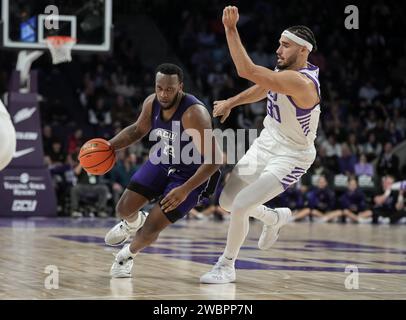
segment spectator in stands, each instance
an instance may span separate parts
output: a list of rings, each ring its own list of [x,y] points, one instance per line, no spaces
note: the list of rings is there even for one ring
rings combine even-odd
[[[104,126],[109,125],[112,123],[110,110],[107,109],[105,105],[105,100],[101,97],[99,97],[96,102],[96,103],[95,107],[90,107],[88,117],[89,115],[89,123],[95,125],[100,126]]]
[[[382,150],[382,145],[378,142],[374,133],[370,132],[368,135],[368,140],[362,147],[362,152],[367,155],[368,160],[372,160],[379,156]]]
[[[390,142],[386,142],[384,146],[384,150],[382,154],[380,156],[378,160],[377,167],[377,173],[381,176],[387,175],[388,174],[393,176],[398,179],[399,173],[399,158],[397,155],[393,154],[393,150],[392,143]]]
[[[81,199],[86,198],[93,197],[92,201],[95,205],[96,212],[98,217],[108,217],[107,208],[107,203],[109,192],[108,188],[106,184],[102,182],[101,176],[96,176],[88,174],[81,166],[77,161],[74,168],[74,173],[77,178],[77,183],[71,188],[70,195],[70,201],[71,217],[80,217],[84,215],[79,209],[79,203]]]
[[[293,218],[295,221],[300,220],[308,216],[309,216],[312,221],[312,217],[321,218],[326,214],[334,209],[335,203],[335,195],[333,191],[329,188],[327,180],[325,176],[319,176],[318,186],[309,192],[307,196],[308,204],[304,209],[298,211],[296,215],[295,214]]]
[[[64,164],[66,160],[66,153],[63,151],[61,142],[57,140],[55,140],[52,142],[51,149],[48,155],[51,161],[51,163],[53,167],[60,166],[64,165]]]
[[[404,113],[403,115],[399,109],[394,109],[393,111],[393,115],[392,119],[396,120],[395,122],[395,126],[398,131],[400,132],[402,137],[405,137],[406,133],[406,118]],[[404,110],[406,110],[406,104],[405,102],[405,106]]]
[[[117,95],[116,99],[111,111],[112,122],[115,124],[119,124],[120,126],[125,127],[133,123],[135,120],[136,115],[135,108],[128,103],[125,98],[121,95]]]
[[[341,155],[341,145],[336,141],[336,137],[333,133],[329,133],[328,136],[327,140],[326,140],[321,144],[320,148],[322,148],[325,155],[322,159],[323,162],[323,166],[330,171],[335,172],[338,167],[338,159]]]
[[[63,151],[62,153],[61,142],[55,141],[52,146],[53,146],[52,151],[49,155],[45,155],[45,164],[48,168],[50,172],[53,184],[57,198],[58,202],[58,212],[65,211],[64,204],[66,192],[72,184],[72,158],[70,154],[66,155]]]
[[[385,223],[390,222],[391,224],[395,224],[401,219],[406,216],[405,203],[404,196],[405,190],[402,188],[401,190],[397,191],[392,190],[392,187],[395,180],[393,176],[387,175],[382,178],[382,193],[378,194],[374,197],[374,203],[375,205],[373,209],[373,223],[376,224],[380,222]]]
[[[326,156],[329,158],[336,158],[341,156],[341,146],[336,140],[336,138],[334,134],[329,134],[327,140],[322,143],[322,147],[324,148],[326,152]]]
[[[355,175],[357,176],[366,175],[372,177],[374,174],[374,168],[372,164],[367,162],[367,157],[362,152],[359,157],[359,162],[355,164]]]
[[[298,211],[304,208],[304,199],[303,194],[298,183],[289,186],[278,198],[279,203],[278,203],[280,207],[287,207],[291,209],[294,215],[297,211]]]
[[[86,110],[91,106],[95,104],[95,87],[94,82],[91,78],[90,74],[86,73],[84,76],[83,82],[84,88],[82,92],[81,92],[79,96],[79,100],[83,110]]]
[[[123,75],[116,78],[112,78],[114,88],[114,92],[119,95],[121,95],[127,98],[131,98],[135,93],[135,86],[131,83],[129,83],[127,75]]]
[[[116,163],[114,167],[109,174],[110,176],[110,180],[112,184],[113,198],[114,204],[117,204],[120,197],[129,183],[131,178],[134,173],[138,170],[139,166],[137,163],[137,156],[133,153],[126,153],[126,151],[119,151],[117,155],[117,159]]]
[[[361,150],[360,146],[358,142],[357,136],[355,133],[351,133],[348,135],[347,142],[348,148],[349,148],[352,154],[356,156],[359,154],[360,154]]]
[[[84,140],[83,133],[82,129],[76,129],[73,134],[70,134],[68,140],[68,154],[80,153],[79,152],[81,147],[84,143],[85,142]]]
[[[326,177],[329,182],[333,181],[334,173],[327,168],[327,159],[325,155],[325,150],[322,146],[321,148],[320,146],[319,151],[313,164],[310,168],[307,174],[303,176],[301,180],[304,185],[308,187],[312,185],[313,184],[312,179],[313,176],[320,176],[322,175]]]
[[[394,146],[398,144],[403,141],[405,137],[401,130],[398,129],[394,121],[390,121],[389,124],[389,131],[388,129],[389,135],[389,140]]]
[[[345,220],[345,217],[347,217],[353,222],[371,222],[372,211],[367,208],[366,202],[366,198],[363,192],[358,188],[358,184],[356,178],[352,177],[348,179],[348,186],[346,191],[339,199],[339,203],[340,209],[335,210],[325,215],[321,220],[323,222],[328,222],[341,217]]]
[[[388,131],[385,127],[385,123],[383,119],[381,118],[377,120],[375,128],[372,130],[380,143],[383,145],[385,142],[390,140],[390,135]]]
[[[356,161],[356,156],[352,153],[350,149],[346,143],[341,144],[341,155],[338,159],[339,168],[341,173],[345,175],[350,175],[354,174]]]
[[[45,155],[49,155],[51,153],[52,149],[52,144],[55,138],[53,136],[52,127],[49,125],[45,125],[43,128],[42,132],[43,146],[44,153]]]
[[[371,81],[368,81],[365,85],[361,87],[359,91],[359,95],[358,95],[360,99],[366,99],[368,103],[372,102],[373,99],[378,96],[379,92],[374,86],[373,86]]]
[[[258,42],[256,46],[256,50],[250,54],[250,56],[255,64],[270,68],[272,65],[272,56],[264,50],[264,44],[261,40],[260,42]]]

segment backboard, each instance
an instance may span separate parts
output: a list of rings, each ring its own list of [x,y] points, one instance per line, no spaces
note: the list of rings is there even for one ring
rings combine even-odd
[[[2,21],[1,25],[2,43],[2,47],[20,50],[34,49],[33,50],[47,50],[46,36],[69,36],[76,39],[76,43],[71,50],[75,51],[104,52],[110,50],[112,33],[112,0],[90,0],[84,1],[71,0],[2,0]]]

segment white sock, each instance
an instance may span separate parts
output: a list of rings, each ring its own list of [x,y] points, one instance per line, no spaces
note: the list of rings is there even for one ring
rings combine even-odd
[[[127,259],[131,257],[134,258],[138,253],[139,252],[135,253],[132,253],[130,250],[130,246],[129,245],[125,246],[122,250],[122,255],[121,257],[125,259]]]
[[[273,225],[277,223],[278,221],[278,216],[277,212],[263,205],[261,205],[250,211],[249,216],[254,217],[262,222],[267,225]]]
[[[270,173],[262,175],[254,182],[240,190],[234,198],[232,205],[229,228],[227,236],[227,242],[224,255],[229,258],[236,258],[243,243],[249,231],[249,216],[254,216],[267,224],[272,225],[277,222],[277,215],[269,209],[265,210],[262,204],[274,198],[284,191],[283,187],[277,177]]]
[[[130,222],[126,220],[125,221],[128,226],[132,229],[139,227],[140,224],[142,220],[141,215],[141,213],[138,213],[138,216],[136,220],[132,222]]]
[[[234,267],[235,261],[236,260],[235,257],[233,258],[228,257],[223,254],[222,257],[221,262],[222,260],[223,265],[224,264],[230,265]]]

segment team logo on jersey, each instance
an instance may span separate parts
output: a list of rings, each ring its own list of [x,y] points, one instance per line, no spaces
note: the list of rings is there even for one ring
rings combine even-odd
[[[164,139],[172,141],[177,137],[177,133],[175,132],[164,129],[159,128],[155,130],[155,132],[156,136],[161,138]]]

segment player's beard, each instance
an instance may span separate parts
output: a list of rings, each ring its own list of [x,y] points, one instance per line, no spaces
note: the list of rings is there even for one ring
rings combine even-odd
[[[294,55],[290,57],[286,59],[285,58],[285,63],[281,64],[277,64],[277,68],[280,70],[284,70],[289,69],[289,67],[293,65],[295,62],[297,58],[297,55]]]
[[[161,108],[164,110],[168,110],[174,107],[178,99],[180,92],[178,92],[168,106],[163,106],[161,103]]]

